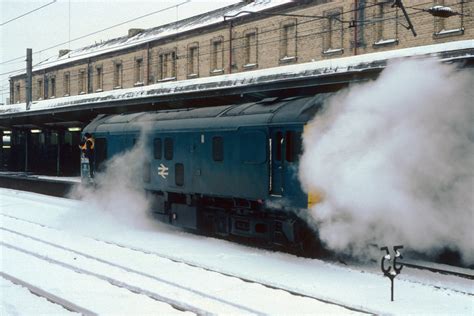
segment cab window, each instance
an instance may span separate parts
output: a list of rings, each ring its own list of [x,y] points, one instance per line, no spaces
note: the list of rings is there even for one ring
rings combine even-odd
[[[212,152],[213,160],[216,161],[223,161],[224,159],[224,147],[223,138],[219,136],[217,136],[212,138]]]
[[[301,133],[299,132],[291,131],[287,131],[285,135],[286,148],[285,149],[285,157],[287,162],[297,162],[301,153],[302,149]]]
[[[168,137],[164,139],[164,156],[166,160],[172,160],[173,158],[173,139],[169,137]]]
[[[157,159],[162,159],[162,142],[161,138],[155,138],[153,144],[154,142],[154,158]]]

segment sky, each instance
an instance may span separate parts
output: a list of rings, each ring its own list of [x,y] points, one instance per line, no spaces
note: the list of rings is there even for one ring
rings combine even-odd
[[[75,49],[98,42],[126,35],[129,28],[150,28],[169,23],[235,3],[240,2],[240,0],[129,0],[0,0],[0,103],[5,104],[9,94],[9,72],[26,68],[25,56],[27,47],[33,49],[33,65],[45,59],[58,53],[59,49]],[[137,20],[78,40],[74,39],[117,24],[166,8],[170,9]],[[63,45],[41,52],[40,51],[64,42]],[[16,18],[35,9],[37,10],[17,19]]]

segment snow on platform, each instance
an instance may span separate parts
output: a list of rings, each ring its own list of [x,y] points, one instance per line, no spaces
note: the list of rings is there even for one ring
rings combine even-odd
[[[30,173],[20,172],[7,171],[4,171],[0,172],[0,178],[3,177],[17,178],[35,180],[43,180],[55,182],[81,183],[81,179],[78,175],[78,177],[76,177],[54,176],[40,175]]]
[[[67,243],[75,239],[84,251],[94,251],[85,240],[86,236],[91,236],[96,239],[106,240],[157,253],[163,256],[273,286],[282,287],[292,291],[306,294],[343,305],[377,314],[419,314],[472,315],[474,311],[473,297],[474,291],[472,282],[455,277],[439,277],[435,274],[419,275],[410,275],[407,268],[395,281],[395,302],[390,302],[390,282],[374,267],[345,267],[313,259],[299,258],[291,255],[251,248],[221,240],[193,235],[147,220],[146,225],[131,225],[129,221],[120,218],[123,214],[108,214],[103,211],[93,211],[84,202],[59,198],[55,198],[19,191],[0,189],[0,225],[15,225],[11,218],[16,217],[60,229],[54,233],[54,238]],[[180,281],[201,286],[214,283],[213,277],[209,277],[204,281],[197,274],[195,278],[189,277]],[[142,270],[152,271],[145,260],[135,256],[128,259]],[[42,234],[51,234],[40,226],[33,229],[34,224],[25,223],[14,228],[28,232],[41,229]],[[238,295],[252,296],[253,300],[263,302],[268,299],[251,292]],[[324,314],[328,312],[326,303],[313,313]],[[169,276],[179,281],[180,272],[169,270]],[[286,304],[291,308],[296,301],[289,298]],[[134,218],[142,216],[146,218],[145,214],[132,214]],[[79,287],[77,292],[88,291]]]

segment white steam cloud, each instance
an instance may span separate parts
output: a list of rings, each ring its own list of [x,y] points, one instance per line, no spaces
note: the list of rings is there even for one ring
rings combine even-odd
[[[112,230],[123,229],[123,227],[145,229],[151,228],[157,220],[152,220],[149,215],[149,210],[150,204],[146,197],[143,187],[143,166],[146,160],[145,141],[147,133],[147,128],[143,127],[139,139],[133,148],[115,156],[106,162],[104,171],[95,173],[95,186],[89,186],[79,185],[74,188],[70,195],[74,198],[84,201],[84,209],[77,213],[78,218],[68,219],[72,226],[82,226],[80,229],[88,231],[102,230]]]
[[[325,199],[310,211],[312,221],[316,226],[323,241],[331,249],[363,256],[368,245],[372,244],[392,246],[398,244],[417,251],[435,254],[445,246],[459,251],[465,263],[472,264],[474,260],[473,229],[474,189],[474,72],[468,69],[460,70],[452,65],[443,64],[433,59],[411,59],[391,62],[376,81],[354,86],[338,94],[327,101],[324,108],[309,125],[305,135],[300,177],[306,191],[320,191]]]

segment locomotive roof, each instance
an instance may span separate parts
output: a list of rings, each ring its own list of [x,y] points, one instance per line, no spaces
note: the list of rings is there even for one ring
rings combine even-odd
[[[178,109],[115,115],[100,116],[88,125],[83,132],[100,132],[138,131],[145,125],[150,124],[153,129],[179,130],[196,129],[212,129],[216,128],[235,129],[242,126],[269,125],[281,123],[303,123],[309,121],[332,93],[322,93],[308,97],[293,97],[284,99],[272,98],[267,98],[257,102],[211,107]]]

